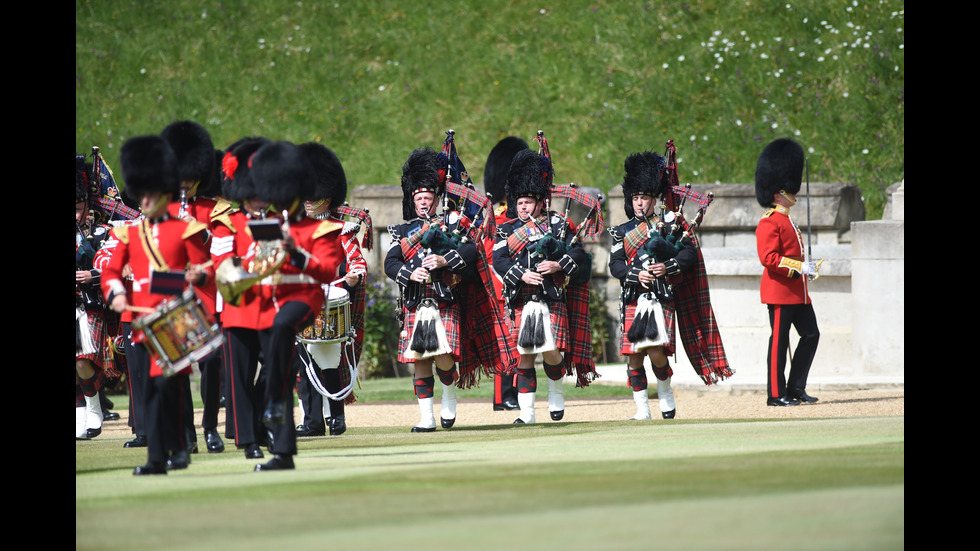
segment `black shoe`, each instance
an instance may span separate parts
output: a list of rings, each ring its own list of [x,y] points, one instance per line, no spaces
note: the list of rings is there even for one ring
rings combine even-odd
[[[148,462],[146,465],[138,466],[134,469],[133,474],[137,476],[144,475],[156,475],[160,474],[167,475],[167,469],[164,463],[160,463]]]
[[[564,414],[564,410],[560,410],[556,411],[550,411],[550,416],[553,421],[559,421],[563,419]]]
[[[216,428],[211,429],[205,429],[205,441],[209,453],[220,453],[224,451],[225,445]]]
[[[262,420],[265,425],[282,425],[285,421],[285,417],[284,404],[281,402],[269,402],[263,414]]]
[[[147,437],[144,435],[136,435],[134,439],[130,441],[124,442],[124,448],[132,448],[147,447]]]
[[[177,470],[186,469],[189,465],[191,461],[190,454],[186,451],[182,450],[174,453],[166,462],[166,470]]]
[[[341,435],[346,432],[347,428],[345,418],[341,416],[337,417],[334,417],[329,420],[329,434],[332,436],[337,436]]]
[[[666,412],[662,412],[662,415],[663,419],[674,419],[676,414],[676,409],[671,410]]]
[[[512,423],[515,424],[527,424],[519,417]]]
[[[246,459],[260,459],[265,457],[259,445],[254,443],[250,443],[245,447],[244,454]]]
[[[449,418],[451,419],[444,418],[440,418],[441,424],[441,426],[445,429],[453,428],[452,427],[455,422],[456,418]]]
[[[519,404],[513,399],[508,398],[501,403],[497,404],[496,402],[494,405],[494,411],[510,411],[519,410],[520,408]]]
[[[435,427],[427,428],[416,426],[411,428],[411,432],[414,433],[426,433],[435,432],[436,428]]]
[[[269,453],[273,453],[274,439],[274,432],[270,429],[266,427],[264,437],[264,444],[267,449]]]
[[[256,472],[278,470],[291,470],[295,468],[292,455],[285,455],[275,454],[273,458],[270,461],[263,464],[257,464],[254,469]]]
[[[86,432],[89,439],[94,438],[100,435],[102,431],[101,427],[97,428],[92,428],[86,429]]]
[[[817,402],[818,398],[809,395],[803,390],[787,390],[787,398],[798,400],[802,404],[809,404]]]
[[[226,406],[226,397],[222,395],[219,399],[218,407],[221,408],[225,408]]]
[[[103,421],[112,421],[119,420],[120,416],[117,412],[113,412],[108,410],[103,410]]]
[[[795,406],[800,404],[799,400],[786,397],[778,397],[774,398],[767,398],[767,406]]]
[[[304,424],[301,424],[296,426],[296,433],[297,437],[303,437],[324,436],[326,432],[324,427],[315,428]]]
[[[188,440],[186,444],[187,449],[188,453],[197,454],[199,451],[198,445],[196,439],[196,434],[193,440]]]

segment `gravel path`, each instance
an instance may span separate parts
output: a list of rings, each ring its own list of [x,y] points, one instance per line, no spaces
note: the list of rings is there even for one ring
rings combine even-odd
[[[735,394],[722,392],[675,389],[677,419],[827,418],[839,417],[904,415],[904,389],[844,390],[813,392],[820,400],[815,404],[790,407],[767,407],[765,393],[749,393]],[[418,421],[418,408],[416,402],[387,402],[383,403],[357,403],[347,406],[346,415],[349,432],[354,432],[359,427],[400,426],[411,427]],[[606,421],[626,420],[635,413],[635,407],[630,397],[595,399],[571,399],[566,401],[565,422]],[[476,399],[464,399],[459,402],[457,410],[457,426],[511,424],[518,414],[513,411],[492,411],[490,400]],[[130,437],[126,408],[117,407],[122,419],[104,423],[102,437]],[[551,423],[548,413],[546,393],[539,393],[536,403],[536,415],[538,423]],[[651,399],[650,404],[655,416],[659,410],[657,399]],[[223,435],[224,409],[219,414],[219,424]],[[198,409],[195,416],[199,428],[202,410]],[[124,397],[113,397],[121,406],[125,404]],[[300,419],[298,407],[295,418]],[[199,436],[203,442],[203,435],[199,429]],[[439,412],[437,398],[436,417]]]

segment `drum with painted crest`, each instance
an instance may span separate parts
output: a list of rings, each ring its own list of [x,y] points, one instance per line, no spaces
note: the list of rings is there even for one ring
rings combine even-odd
[[[157,363],[166,377],[191,370],[191,364],[201,360],[209,354],[220,347],[224,340],[219,327],[212,316],[206,311],[193,291],[187,288],[183,294],[160,304],[155,311],[133,321],[133,328],[143,332],[150,347],[154,350]]]
[[[325,286],[325,302],[312,324],[302,331],[296,338],[301,342],[311,344],[339,342],[349,338],[351,321],[350,312],[350,298],[346,289],[338,286]]]

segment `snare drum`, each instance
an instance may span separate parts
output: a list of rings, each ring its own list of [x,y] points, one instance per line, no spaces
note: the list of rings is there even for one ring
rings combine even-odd
[[[297,336],[297,340],[304,343],[323,343],[338,342],[348,339],[350,335],[350,300],[348,292],[343,288],[336,286],[325,286],[325,302],[312,324],[305,329]]]
[[[133,328],[144,333],[146,341],[155,352],[157,363],[160,367],[164,376],[171,376],[189,369],[192,362],[199,361],[222,345],[224,340],[217,323],[205,310],[192,290],[188,289],[181,296],[165,301],[153,312],[133,321]]]

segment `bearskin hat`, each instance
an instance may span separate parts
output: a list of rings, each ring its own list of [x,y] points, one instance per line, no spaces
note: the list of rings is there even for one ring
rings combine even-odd
[[[279,141],[264,145],[256,151],[251,160],[251,176],[257,198],[270,203],[280,209],[289,207],[296,201],[313,197],[316,183],[316,174],[312,164],[304,153],[295,145],[289,142]]]
[[[516,213],[515,207],[517,199],[523,197],[532,197],[539,201],[549,198],[554,176],[554,169],[550,159],[530,149],[517,151],[507,175],[506,195],[508,204],[508,216],[515,219]]]
[[[624,208],[628,218],[632,219],[635,215],[632,204],[632,197],[637,194],[647,194],[657,198],[661,197],[668,186],[667,178],[665,173],[666,161],[665,157],[657,153],[647,151],[647,152],[629,154],[624,163],[625,174],[622,185],[624,197]]]
[[[92,164],[86,163],[84,155],[76,155],[76,203],[87,200],[89,196],[89,188],[92,177]]]
[[[337,155],[330,149],[316,142],[310,142],[299,145],[300,149],[307,157],[311,163],[316,174],[316,180],[312,200],[331,199],[331,208],[339,207],[344,203],[347,193],[347,182],[345,172]]]
[[[210,136],[206,129],[194,121],[186,120],[175,122],[164,128],[160,134],[170,145],[176,156],[178,164],[178,175],[181,182],[189,181],[194,182],[200,182],[202,186],[208,184],[214,167],[214,147]]]
[[[427,147],[414,150],[402,167],[403,174],[401,180],[403,195],[403,220],[410,220],[417,217],[413,199],[415,194],[424,191],[432,192],[437,196],[442,195],[445,189],[445,183],[448,165],[448,157]]]
[[[225,153],[223,150],[215,149],[213,152],[214,161],[211,173],[206,179],[202,180],[198,188],[196,195],[202,197],[215,197],[222,196],[222,164]]]
[[[227,149],[222,158],[221,175],[221,186],[222,194],[227,200],[238,203],[256,196],[251,177],[250,160],[253,154],[261,147],[271,142],[267,139],[262,137],[246,137],[235,142]]]
[[[176,155],[166,140],[159,136],[136,136],[125,142],[120,151],[120,163],[125,187],[124,191],[131,197],[137,200],[145,193],[156,192],[178,195],[180,188]]]
[[[773,205],[773,195],[782,190],[795,195],[800,191],[805,161],[805,156],[802,147],[793,140],[782,138],[773,141],[765,147],[758,160],[755,176],[757,200],[761,206],[768,208]]]
[[[490,194],[494,203],[503,203],[507,200],[505,191],[508,172],[515,156],[519,151],[529,149],[527,142],[520,138],[512,136],[508,136],[499,141],[490,152],[488,156],[483,178],[485,193]]]

